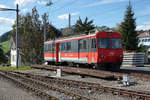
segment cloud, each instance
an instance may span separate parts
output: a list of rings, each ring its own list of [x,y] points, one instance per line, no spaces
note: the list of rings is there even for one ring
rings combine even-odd
[[[149,24],[150,26],[150,21],[147,21],[142,23],[146,24]]]
[[[58,18],[61,19],[68,19],[68,14],[62,14],[64,15],[59,15]]]
[[[148,25],[141,25],[136,27],[136,30],[149,30],[150,28],[150,24]]]
[[[25,12],[29,9],[25,8],[24,7],[23,12]]]
[[[58,18],[61,19],[68,19],[69,14],[66,13],[66,14],[59,15]],[[71,13],[71,16],[75,16],[79,14],[79,12],[74,12],[76,13]]]
[[[0,8],[10,8],[8,6],[0,4]]]
[[[14,24],[15,19],[6,18],[4,17],[0,17],[0,34],[3,33],[7,32],[7,31],[12,29],[12,25]]]
[[[22,6],[28,3],[35,2],[35,0],[15,0],[14,4],[16,5],[17,4],[20,6]]]
[[[71,13],[72,16],[78,15],[80,13],[78,12],[74,12],[76,13]]]
[[[38,4],[45,5],[49,2],[47,1],[37,1]]]
[[[91,7],[100,5],[104,4],[108,4],[112,3],[123,2],[127,0],[100,0],[100,1],[90,4],[89,4],[84,7]]]
[[[0,17],[0,25],[9,24],[13,24],[15,20],[13,19],[6,18],[2,17]]]

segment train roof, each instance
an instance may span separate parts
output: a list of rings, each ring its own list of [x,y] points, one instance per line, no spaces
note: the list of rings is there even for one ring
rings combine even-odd
[[[111,32],[113,31],[106,31],[108,32],[104,31],[99,31],[96,29],[92,30],[90,30],[88,34],[84,34],[76,35],[65,37],[58,38],[55,40],[49,40],[44,43],[50,43],[55,41],[58,42],[70,40],[74,40],[87,37],[88,39],[88,37],[92,37],[93,35],[93,37],[97,35],[97,33],[102,32],[107,32],[105,33]]]

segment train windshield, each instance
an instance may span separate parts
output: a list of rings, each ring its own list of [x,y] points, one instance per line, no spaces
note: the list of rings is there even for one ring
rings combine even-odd
[[[119,38],[114,38],[110,39],[112,40],[112,48],[118,49],[122,48],[122,46],[121,39]]]
[[[122,47],[121,39],[119,38],[98,38],[98,48],[107,49],[108,48],[121,49]]]

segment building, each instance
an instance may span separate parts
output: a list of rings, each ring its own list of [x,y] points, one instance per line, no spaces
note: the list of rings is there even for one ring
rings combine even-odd
[[[11,66],[16,66],[16,62],[17,58],[16,60],[17,55],[16,50],[16,41],[15,37],[12,36],[10,40],[9,46],[10,54],[10,62]],[[21,59],[21,54],[19,52],[18,65],[19,66],[20,66],[24,65]]]
[[[144,31],[139,33],[138,38],[138,46],[142,45],[145,46],[148,50],[149,52],[150,50],[150,30],[148,31]]]

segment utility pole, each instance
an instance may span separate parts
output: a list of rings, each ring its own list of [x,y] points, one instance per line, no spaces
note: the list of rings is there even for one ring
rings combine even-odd
[[[16,9],[4,8],[0,8],[0,11],[15,11],[16,13],[16,55],[17,53],[16,60],[16,68],[18,68],[18,60],[19,56],[18,51],[18,19],[19,7],[17,3],[16,5]]]
[[[46,38],[46,23],[47,17],[46,13],[44,13],[43,18],[44,30],[44,42],[45,44]],[[43,56],[43,65],[44,63],[44,54],[45,50],[45,46],[44,44]]]
[[[72,34],[71,33],[71,15],[69,13],[68,18],[68,24],[69,26],[68,31],[68,35]]]
[[[17,52],[16,61],[16,67],[18,70],[18,63],[19,57],[18,44],[18,12],[19,14],[18,3],[16,6],[16,54]]]

